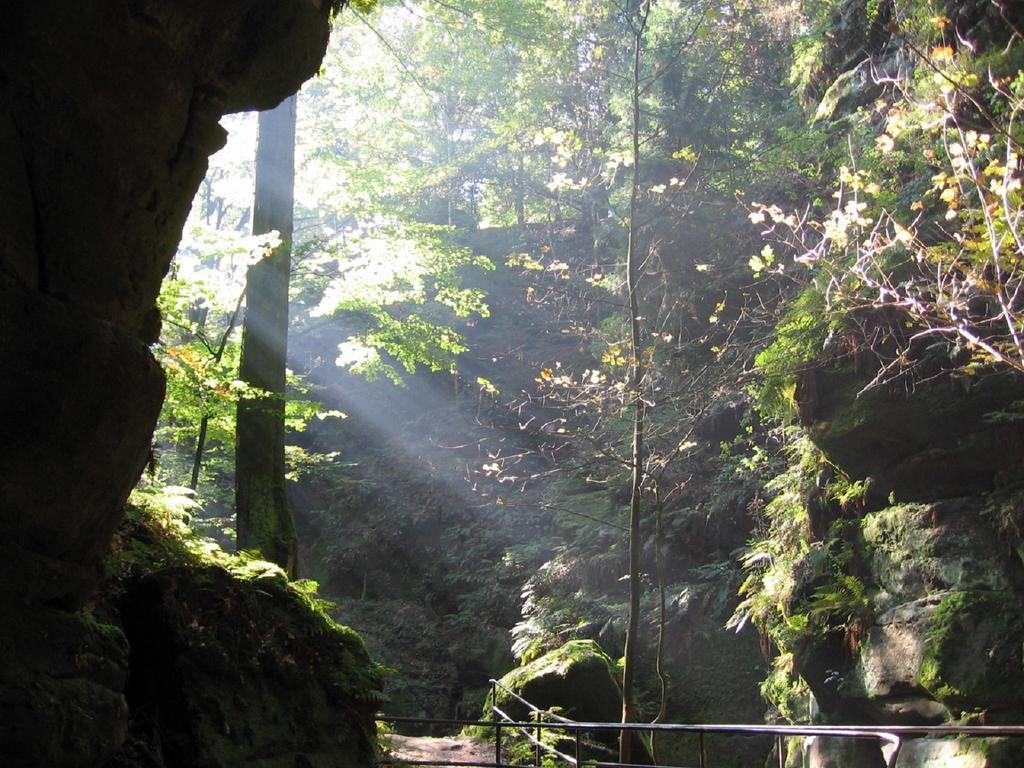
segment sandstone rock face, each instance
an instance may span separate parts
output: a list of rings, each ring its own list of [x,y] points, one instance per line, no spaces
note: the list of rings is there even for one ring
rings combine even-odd
[[[0,647],[15,654],[0,665],[0,754],[15,756],[4,765],[38,765],[40,743],[48,750],[47,765],[93,765],[123,737],[125,718],[120,675],[65,664],[68,655],[94,645],[88,619],[59,610],[78,607],[97,581],[97,566],[120,516],[122,504],[146,462],[150,436],[163,398],[163,375],[145,346],[157,338],[160,323],[154,302],[209,155],[224,143],[218,120],[224,112],[272,106],[315,72],[328,36],[327,9],[315,0],[108,0],[74,5],[56,0],[12,0],[0,13],[0,359],[3,370],[0,455]],[[113,646],[97,655],[111,660],[113,670],[124,668]],[[35,630],[32,653],[27,656],[26,633]],[[68,622],[81,624],[81,631],[67,631]],[[57,722],[47,740],[38,735]]]
[[[885,765],[881,749],[878,743],[872,740],[811,737],[804,740],[800,764],[802,768],[881,768]]]
[[[817,694],[828,675],[827,695],[817,697],[826,720],[921,725],[961,722],[1016,723],[1024,713],[1024,677],[1022,599],[1024,588],[1019,527],[1024,485],[1024,430],[1013,414],[1024,393],[1024,380],[1014,374],[989,372],[970,378],[946,372],[903,392],[878,388],[857,396],[863,377],[849,370],[821,369],[816,372],[815,399],[806,427],[824,454],[852,479],[867,480],[870,490],[859,510],[845,509],[854,573],[867,587],[873,616],[861,626],[855,644],[811,641],[800,659],[801,671]],[[915,741],[900,758],[899,766],[984,765],[984,745],[967,740],[962,743]],[[1024,744],[1009,742],[1000,748],[1014,761],[1022,759]]]
[[[1012,739],[964,740],[962,739],[906,739],[897,760],[895,768],[1011,768],[1018,765],[1019,754]]]
[[[822,369],[815,373],[813,416],[807,425],[815,443],[843,470],[854,478],[872,477],[872,502],[882,505],[891,493],[897,502],[943,499],[987,491],[1020,473],[1019,459],[1024,453],[1024,435],[1019,424],[990,417],[1024,396],[1024,378],[1011,372],[993,373],[976,377],[941,375],[915,386],[876,387],[860,393],[867,380],[864,375],[845,369]]]

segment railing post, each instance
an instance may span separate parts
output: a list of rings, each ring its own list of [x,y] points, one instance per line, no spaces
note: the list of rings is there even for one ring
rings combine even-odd
[[[581,731],[577,728],[575,731],[575,768],[581,768]]]
[[[705,739],[705,735],[704,731],[699,731],[699,768],[706,768]]]
[[[537,718],[538,724],[536,730],[536,738],[537,742],[535,746],[535,766],[541,766],[542,760],[542,716],[538,713]]]
[[[492,708],[491,715],[495,720],[495,766],[501,766],[501,727],[499,717],[496,711],[497,705],[497,683],[495,679],[491,679],[491,692]]]
[[[783,738],[781,734],[776,736],[777,742],[778,760],[778,764],[779,768],[785,768],[785,754],[783,744]]]

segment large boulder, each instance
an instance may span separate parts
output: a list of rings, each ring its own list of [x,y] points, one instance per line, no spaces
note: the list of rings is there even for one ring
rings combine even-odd
[[[129,727],[127,742],[104,768],[231,768],[242,765],[264,768],[355,768],[373,764],[375,745],[374,713],[381,699],[382,673],[355,632],[334,622],[306,583],[290,583],[282,570],[273,564],[227,555],[192,538],[182,538],[142,510],[135,510],[118,532],[110,576],[102,585],[90,610],[107,621],[125,649],[130,645],[125,692]]]
[[[852,739],[820,737],[810,737],[803,740],[799,764],[800,768],[883,768],[885,764],[882,750],[879,743],[872,739]]]
[[[905,739],[896,763],[896,768],[1018,768],[1020,756],[1019,747],[1013,743],[1016,739],[968,739],[946,738]]]
[[[621,717],[621,695],[614,663],[593,640],[573,640],[526,665],[509,672],[499,682],[496,701],[490,694],[485,704],[483,719],[494,719],[491,710],[492,703],[515,720],[522,721],[529,718],[529,710],[503,689],[508,689],[541,709],[553,709],[563,716],[582,722],[617,722]]]
[[[880,385],[862,391],[867,382],[865,375],[848,367],[808,369],[798,384],[797,396],[810,437],[834,464],[854,479],[870,478],[871,503],[882,503],[891,496],[899,502],[933,500],[984,492],[995,485],[1020,476],[1024,449],[1024,429],[1020,420],[1007,410],[1024,398],[1024,377],[1012,372],[986,372],[973,376],[942,374],[915,385]]]
[[[280,572],[241,578],[219,567],[171,567],[141,579],[120,602],[126,635],[134,650],[126,696],[132,713],[132,753],[143,743],[151,753],[159,753],[166,768],[256,766],[260,768],[355,768],[372,765],[374,752],[374,721],[380,677],[358,635],[312,610],[286,582]],[[113,765],[133,765],[128,759]]]
[[[976,590],[1002,592],[1012,589],[1017,580],[1015,558],[1008,557],[1008,547],[1001,537],[992,514],[981,514],[978,499],[967,497],[930,502],[894,505],[866,515],[861,524],[868,563],[878,591],[873,601],[881,612],[908,600],[951,590]]]

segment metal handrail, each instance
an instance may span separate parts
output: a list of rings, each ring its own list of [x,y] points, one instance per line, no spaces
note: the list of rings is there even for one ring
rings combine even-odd
[[[535,746],[535,765],[541,765],[541,752],[545,751],[574,768],[651,768],[647,766],[614,762],[582,760],[582,735],[586,732],[616,732],[689,733],[699,736],[699,768],[708,768],[703,739],[706,734],[726,734],[756,736],[774,736],[777,742],[780,768],[784,762],[782,738],[796,736],[871,739],[891,745],[892,749],[886,760],[886,768],[894,768],[906,737],[923,736],[1024,737],[1024,726],[887,726],[883,727],[848,725],[686,724],[585,722],[576,721],[537,707],[492,678],[492,713],[498,720],[443,719],[379,716],[378,721],[386,722],[489,727],[495,729],[495,761],[489,762],[422,760],[403,762],[409,765],[438,765],[468,768],[520,768],[501,761],[502,729],[507,728],[519,731]],[[525,706],[537,718],[532,721],[516,721],[496,705],[498,687]],[[540,737],[543,729],[563,731],[574,734],[576,755],[570,755],[542,742]],[[545,717],[558,722],[544,722]]]
[[[496,689],[500,688],[512,697],[540,716],[547,716],[564,723],[571,723],[578,722],[547,710],[541,710],[533,704],[522,697],[496,679],[490,679],[489,682],[492,688],[492,702],[496,702]]]
[[[513,719],[496,707],[497,691],[499,687],[534,713],[541,724],[545,714],[557,719],[564,730],[575,730],[576,756],[572,757],[548,745],[543,744],[540,737],[542,725],[538,724],[536,738],[522,727],[518,729],[536,748],[536,765],[540,766],[540,753],[542,749],[564,760],[576,768],[581,766],[581,729],[563,728],[567,725],[599,725],[595,724],[582,724],[540,709],[495,679],[489,679],[492,689],[492,712],[507,721]],[[681,732],[696,732],[699,737],[699,767],[705,768],[706,758],[704,734],[715,731],[737,733],[776,735],[780,768],[783,768],[782,734],[775,730],[779,726],[736,726],[726,725],[715,728],[701,725],[689,726],[674,724],[627,724],[617,723],[616,727],[595,729],[602,730],[652,732],[660,731]],[[833,736],[850,738],[875,739],[892,744],[893,749],[887,761],[887,768],[893,768],[902,748],[902,738],[887,731],[855,727],[845,728],[840,732],[826,727],[812,726],[814,733],[790,731],[790,735]],[[631,764],[595,762],[589,761],[598,768],[639,768]],[[500,761],[500,742],[496,749],[496,761]]]

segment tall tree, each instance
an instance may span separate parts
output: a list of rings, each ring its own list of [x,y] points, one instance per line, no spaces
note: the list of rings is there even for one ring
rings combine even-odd
[[[632,402],[633,420],[631,459],[631,492],[629,514],[629,603],[624,655],[622,698],[622,723],[636,722],[635,683],[641,590],[640,561],[643,545],[641,538],[641,499],[644,470],[645,403],[643,389],[646,373],[641,347],[641,321],[638,290],[640,271],[638,244],[640,225],[638,218],[641,177],[640,103],[641,89],[641,60],[644,36],[650,9],[650,0],[640,0],[635,5],[631,2],[627,8],[627,19],[633,39],[633,50],[630,92],[632,124],[631,129],[631,155],[633,171],[630,193],[626,269],[630,339],[630,397]],[[631,763],[633,733],[624,730],[620,736],[620,763]]]
[[[242,398],[238,406],[236,434],[236,486],[237,542],[239,549],[255,549],[293,575],[296,569],[297,549],[294,523],[286,492],[284,454],[284,419],[290,263],[293,225],[296,98],[291,96],[274,109],[261,113],[255,166],[254,235],[277,230],[281,240],[268,256],[248,269],[239,379],[260,391],[259,396]]]

